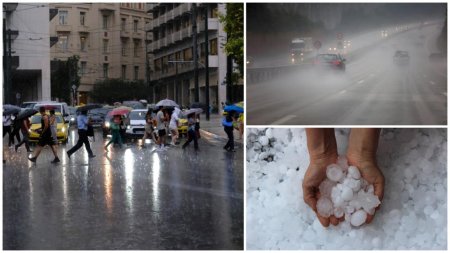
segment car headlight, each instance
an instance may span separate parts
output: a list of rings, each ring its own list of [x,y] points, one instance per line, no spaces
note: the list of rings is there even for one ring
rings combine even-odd
[[[291,60],[293,64],[295,61],[295,59],[293,58]]]
[[[130,129],[132,127],[129,125],[128,124],[127,129]]]
[[[65,127],[62,127],[61,132],[65,132]]]
[[[109,128],[110,126],[110,122],[106,122],[105,125],[106,128]]]

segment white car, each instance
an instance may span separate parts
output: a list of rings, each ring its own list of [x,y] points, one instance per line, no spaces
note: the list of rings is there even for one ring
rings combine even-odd
[[[128,116],[129,121],[129,125],[127,126],[126,133],[127,139],[131,139],[142,138],[144,134],[146,121],[145,120],[147,112],[147,110],[145,109],[135,109],[130,112]]]

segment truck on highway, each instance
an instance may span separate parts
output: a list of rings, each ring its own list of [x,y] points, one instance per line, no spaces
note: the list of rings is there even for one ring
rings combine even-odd
[[[303,62],[307,60],[307,58],[310,58],[313,51],[313,39],[310,37],[304,37],[300,38],[296,38],[292,39],[291,44],[290,53],[291,51],[291,63],[294,64],[298,64]]]

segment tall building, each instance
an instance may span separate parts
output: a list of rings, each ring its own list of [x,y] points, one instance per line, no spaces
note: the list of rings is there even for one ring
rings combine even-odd
[[[50,100],[50,55],[49,21],[49,8],[48,4],[36,3],[3,3],[3,49],[6,57],[4,61],[3,69],[4,79],[3,88],[4,102],[14,104],[18,104],[23,101],[38,100]]]
[[[224,51],[227,36],[223,29],[223,26],[218,17],[226,13],[226,5],[214,3],[197,4],[195,9],[192,3],[147,3],[147,11],[152,17],[152,21],[148,24],[146,30],[153,34],[153,41],[149,44],[147,52],[150,56],[150,77],[151,83],[154,88],[154,101],[166,98],[173,99],[183,106],[188,106],[195,101],[194,41],[194,34],[193,27],[196,22],[197,39],[199,102],[205,103],[206,99],[206,74],[206,67],[209,69],[209,101],[213,108],[218,108],[222,102],[226,102],[226,87],[227,57]],[[205,66],[206,62],[205,37],[205,13],[207,13],[208,37],[208,66]],[[196,16],[194,23],[194,12]]]
[[[110,78],[121,78],[125,80],[145,80],[146,66],[146,41],[151,39],[145,31],[145,24],[150,22],[150,17],[146,12],[144,3],[51,3],[50,7],[58,10],[58,16],[50,22],[50,34],[58,37],[58,43],[51,50],[51,60],[66,60],[71,56],[76,55],[80,56],[79,65],[80,85],[77,90],[78,103],[90,103],[89,94],[96,82]]]

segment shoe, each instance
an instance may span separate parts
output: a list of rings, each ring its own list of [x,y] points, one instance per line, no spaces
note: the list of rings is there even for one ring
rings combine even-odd
[[[70,159],[71,154],[68,152],[66,152],[69,159]]]
[[[17,152],[18,148],[17,144],[16,146],[15,144],[15,152]]]
[[[224,150],[229,151],[229,147],[223,147]]]
[[[60,161],[61,160],[57,157],[55,157],[53,161],[50,162],[53,163],[59,163]]]
[[[36,163],[36,159],[38,159],[36,157],[32,157],[27,159],[34,163]]]
[[[91,154],[93,155],[89,155],[89,158],[93,158],[97,156],[95,155]]]

